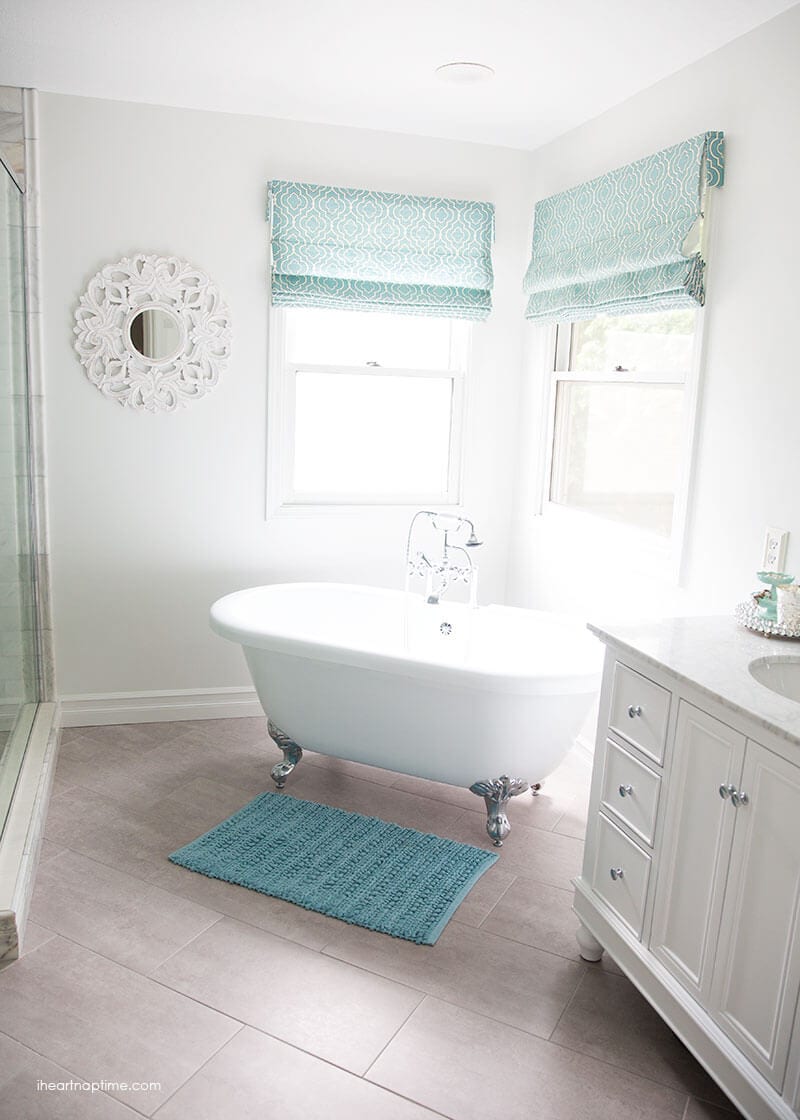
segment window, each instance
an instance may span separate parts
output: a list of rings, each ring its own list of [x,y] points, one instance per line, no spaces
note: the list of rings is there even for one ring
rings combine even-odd
[[[272,442],[279,446],[270,466],[271,507],[328,505],[453,504],[459,501],[461,428],[469,328],[465,321],[384,313],[294,307],[273,309]]]
[[[638,529],[666,541],[677,534],[689,449],[689,420],[698,311],[678,310],[626,316],[603,316],[558,327],[552,402],[552,446],[547,495],[551,503]]]

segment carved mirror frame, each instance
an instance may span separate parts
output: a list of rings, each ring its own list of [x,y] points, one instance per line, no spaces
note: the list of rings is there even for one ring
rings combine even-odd
[[[216,385],[229,357],[231,345],[231,324],[229,311],[216,285],[205,272],[176,257],[141,253],[106,266],[92,278],[75,311],[75,348],[90,380],[102,393],[130,409],[153,412],[168,411],[205,395]],[[143,310],[164,310],[177,321],[181,339],[177,351],[161,360],[147,357],[136,349],[131,340],[131,324]]]

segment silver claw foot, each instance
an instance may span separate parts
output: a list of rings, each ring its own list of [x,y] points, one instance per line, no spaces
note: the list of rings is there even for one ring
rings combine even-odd
[[[502,846],[503,841],[510,831],[510,824],[506,813],[506,809],[509,799],[526,791],[529,787],[529,782],[504,775],[497,779],[479,781],[470,786],[470,791],[484,798],[487,810],[486,829],[495,846]]]
[[[272,768],[271,775],[277,789],[281,790],[285,787],[286,780],[301,760],[303,752],[301,747],[296,743],[270,720],[268,720],[268,734],[283,753],[284,759]]]
[[[543,783],[541,782],[537,782],[535,783],[531,783],[530,787],[532,792],[532,796],[538,796],[542,787]]]

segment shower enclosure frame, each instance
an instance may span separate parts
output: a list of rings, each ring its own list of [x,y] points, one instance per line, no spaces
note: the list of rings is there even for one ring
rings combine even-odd
[[[30,538],[33,625],[38,699],[24,710],[30,726],[5,822],[0,829],[0,969],[20,956],[45,818],[54,773],[57,744],[57,719],[50,598],[47,524],[45,499],[44,400],[41,361],[41,315],[39,251],[40,208],[39,203],[37,93],[33,90],[0,86],[0,108],[7,120],[2,140],[24,154],[15,175],[4,158],[4,164],[23,194],[23,252],[27,381],[27,421],[29,492],[28,523]],[[19,135],[9,135],[8,123],[19,120]]]

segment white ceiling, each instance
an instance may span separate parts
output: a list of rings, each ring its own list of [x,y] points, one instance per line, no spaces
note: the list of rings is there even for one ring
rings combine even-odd
[[[383,129],[531,149],[596,115],[793,6],[795,0],[544,0],[411,0],[401,4],[363,0],[77,0],[0,0],[0,82],[53,92]],[[496,69],[493,82],[475,86],[448,86],[434,76],[435,66],[455,60],[483,61]]]

